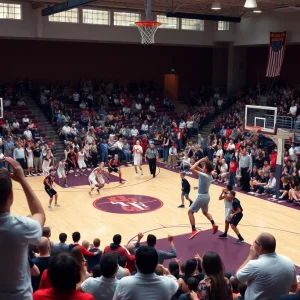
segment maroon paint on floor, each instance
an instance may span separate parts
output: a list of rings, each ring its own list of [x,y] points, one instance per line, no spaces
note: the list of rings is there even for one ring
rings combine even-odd
[[[216,234],[212,234],[212,230],[204,230],[199,233],[193,240],[189,240],[190,233],[176,236],[174,236],[174,242],[177,252],[177,258],[183,263],[187,260],[194,257],[196,253],[202,256],[207,252],[212,251],[217,252],[220,256],[224,264],[226,272],[235,272],[240,265],[245,261],[248,255],[250,246],[248,243],[238,244],[234,243],[237,238],[229,236],[228,239],[222,240],[217,238],[218,234],[221,234],[221,232],[217,232]],[[167,238],[157,240],[156,249],[167,251],[170,252],[170,247]],[[164,264],[166,266],[168,266],[169,262],[175,260],[173,259],[171,260],[166,260]],[[300,269],[297,265],[296,268],[297,274],[300,274]],[[146,243],[141,243],[144,245]]]
[[[234,187],[233,190],[240,193],[246,194],[249,196],[255,197],[260,199],[263,200],[281,205],[291,208],[295,209],[300,210],[300,205],[295,204],[293,203],[289,203],[286,201],[278,199],[274,199],[269,196],[259,195],[260,194],[253,195],[243,191],[238,187]],[[179,174],[179,169],[171,169],[166,167],[166,164],[158,162],[157,165],[159,167],[165,169],[169,171],[174,172]],[[211,184],[216,185],[222,187],[224,187],[224,183],[214,182]],[[188,173],[187,177],[198,178],[194,175],[189,175]]]
[[[163,202],[156,198],[144,195],[128,194],[123,194],[121,195],[115,195],[105,196],[98,199],[93,202],[94,207],[102,211],[111,213],[124,214],[137,214],[151,212],[157,210],[163,206]]]
[[[85,185],[89,185],[89,183],[88,178],[91,172],[92,171],[85,170],[87,171],[81,172],[84,174],[76,177],[75,174],[80,174],[75,172],[73,173],[69,173],[67,177],[67,184],[69,187],[73,187]],[[116,176],[112,174],[111,173],[109,177],[110,179],[110,183],[114,182],[118,182],[119,180],[118,176]],[[58,182],[58,177],[56,180],[57,184]]]

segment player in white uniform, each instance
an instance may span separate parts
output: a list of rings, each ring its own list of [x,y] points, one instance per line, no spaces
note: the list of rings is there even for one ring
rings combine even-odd
[[[43,161],[42,168],[43,174],[44,176],[48,176],[51,169],[53,169],[53,167],[52,165],[51,167],[52,159],[50,154],[47,154],[45,159]]]
[[[84,174],[80,171],[82,171],[82,169],[86,169],[85,157],[84,148],[80,148],[82,149],[78,152],[77,157],[77,162],[79,169],[80,175]]]
[[[141,172],[141,176],[143,179],[143,172],[141,164],[142,164],[142,159],[143,149],[140,145],[140,140],[136,141],[136,145],[133,146],[133,156],[134,164],[136,175],[137,177],[138,175],[138,170],[137,168],[138,166]]]
[[[89,193],[90,196],[92,196],[91,192],[96,188],[99,195],[100,193],[100,189],[105,186],[105,182],[109,183],[109,179],[108,176],[104,170],[104,162],[101,162],[98,167],[93,170],[89,176],[89,181],[91,189]]]
[[[232,186],[230,185],[226,185],[226,188],[222,190],[222,192],[220,196],[219,195],[219,200],[224,200],[225,208],[225,231],[223,232],[228,232],[229,227],[230,223],[230,215],[232,212],[232,202],[227,200],[226,197],[227,194],[232,190]],[[222,234],[217,237],[221,239],[226,239],[227,237],[227,233],[226,235]]]
[[[67,164],[64,157],[63,156],[59,162],[58,162],[56,166],[57,170],[57,174],[59,179],[59,185],[61,180],[63,181],[64,187],[68,187],[66,183],[66,176],[65,167]]]

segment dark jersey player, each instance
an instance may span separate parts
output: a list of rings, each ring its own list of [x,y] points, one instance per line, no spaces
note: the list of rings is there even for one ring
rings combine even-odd
[[[54,173],[55,173],[53,169],[51,169],[49,175],[44,179],[43,184],[44,182],[44,187],[46,192],[49,196],[50,197],[49,202],[48,209],[51,210],[52,210],[52,206],[51,206],[53,199],[54,196],[55,198],[55,206],[60,206],[57,202],[58,196],[57,192],[53,189],[54,185],[54,182],[55,178]]]
[[[184,172],[180,172],[181,182],[181,200],[182,204],[177,207],[179,208],[183,208],[185,207],[184,202],[184,198],[188,200],[190,204],[189,205],[190,207],[193,202],[189,197],[190,189],[190,183],[185,178],[185,174]]]
[[[226,200],[231,202],[232,206],[231,214],[229,216],[229,223],[231,227],[236,234],[238,238],[235,243],[240,244],[244,242],[244,240],[239,231],[237,227],[239,223],[243,217],[243,209],[240,202],[236,197],[236,195],[235,191],[231,190],[226,193],[225,198]],[[225,232],[221,235],[217,238],[226,239],[227,237],[227,230],[225,228]]]
[[[118,154],[114,155],[114,158],[108,161],[108,168],[109,174],[113,172],[118,173],[119,177],[119,182],[122,184],[126,183],[122,180],[121,168],[120,170],[120,164],[118,160],[118,155],[116,155]]]

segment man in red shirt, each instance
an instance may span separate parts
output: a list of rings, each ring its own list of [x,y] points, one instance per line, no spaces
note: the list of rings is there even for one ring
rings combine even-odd
[[[135,260],[135,255],[130,255],[128,251],[120,245],[121,243],[121,235],[117,234],[113,236],[113,243],[112,243],[108,246],[105,247],[103,253],[116,252],[120,254],[120,256],[122,256],[126,257],[127,262],[127,266],[130,271],[132,271],[132,264]]]
[[[52,285],[52,288],[37,290],[33,295],[33,300],[86,300],[94,300],[93,296],[76,290],[76,285],[80,282],[81,278],[80,273],[81,267],[75,259],[70,253],[62,252],[52,258],[49,264],[48,275]]]
[[[95,252],[91,252],[89,251],[81,245],[79,243],[81,236],[79,232],[75,232],[72,234],[72,238],[74,243],[69,245],[69,250],[70,250],[75,247],[78,247],[81,251],[81,253],[85,256],[91,256],[98,255],[102,252],[101,251]]]

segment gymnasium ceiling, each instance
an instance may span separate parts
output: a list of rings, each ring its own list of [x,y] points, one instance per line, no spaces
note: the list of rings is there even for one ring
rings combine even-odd
[[[253,9],[248,9],[244,8],[245,0],[220,0],[222,8],[221,10],[211,10],[211,6],[214,1],[212,0],[152,0],[152,10],[155,12],[181,12],[203,14],[209,14],[230,16],[237,17],[249,16],[253,15]],[[143,10],[144,0],[98,0],[88,5],[93,7],[130,10]],[[262,12],[264,14],[269,14],[275,11],[273,9],[283,6],[299,6],[300,10],[300,0],[257,0],[258,7]],[[28,0],[34,4],[43,3],[49,5],[56,3],[65,2],[60,0]]]

